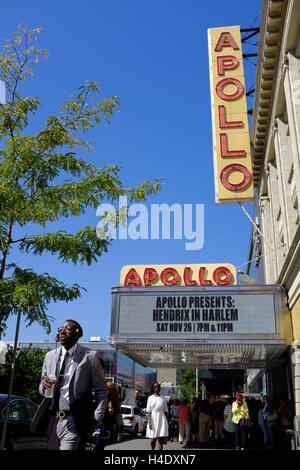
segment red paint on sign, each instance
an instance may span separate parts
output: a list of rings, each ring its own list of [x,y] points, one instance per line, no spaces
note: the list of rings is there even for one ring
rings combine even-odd
[[[228,32],[225,32],[221,33],[220,37],[216,46],[215,49],[216,52],[220,52],[225,47],[231,47],[235,50],[239,50],[239,48],[231,34]]]
[[[221,129],[230,128],[240,128],[244,127],[244,125],[243,121],[232,121],[228,122],[226,116],[226,110],[225,106],[221,105],[219,107],[218,105],[219,121],[219,125]]]
[[[129,272],[127,274],[124,281],[124,285],[127,286],[133,285],[137,286],[141,286],[142,284],[138,274],[134,268],[131,268]]]
[[[169,286],[176,285],[179,279],[179,275],[177,271],[173,268],[169,267],[164,269],[161,274],[161,280],[164,285]],[[171,278],[166,276],[171,275],[173,277]]]
[[[251,181],[251,175],[249,171],[245,166],[238,164],[233,164],[226,166],[221,172],[220,177],[222,184],[228,189],[232,191],[236,191],[246,189],[250,183]],[[240,183],[236,184],[230,183],[228,179],[231,173],[236,171],[241,173],[243,175],[243,179]]]
[[[227,134],[221,132],[220,137],[221,157],[224,158],[231,158],[242,157],[246,157],[246,152],[243,150],[228,150]]]
[[[219,267],[214,270],[213,277],[216,284],[221,285],[225,285],[229,284],[232,278],[232,274],[230,270],[228,268],[224,267]],[[225,273],[225,278],[222,278],[221,275],[224,275]]]
[[[146,268],[144,272],[144,285],[147,286],[151,285],[151,284],[158,276],[158,275],[157,271],[153,268]]]

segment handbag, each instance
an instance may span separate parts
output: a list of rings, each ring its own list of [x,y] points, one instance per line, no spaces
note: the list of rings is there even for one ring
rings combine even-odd
[[[240,425],[245,427],[252,428],[253,424],[251,420],[246,418],[242,418],[240,421]]]

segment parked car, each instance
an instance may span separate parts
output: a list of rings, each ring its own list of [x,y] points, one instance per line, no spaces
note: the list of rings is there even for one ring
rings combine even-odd
[[[39,449],[47,449],[47,439],[45,433],[32,433],[30,430],[30,425],[34,415],[38,407],[34,402],[27,398],[19,396],[11,396],[9,415],[6,434],[5,449],[12,450]],[[2,436],[3,423],[7,407],[7,394],[0,394],[0,436]]]
[[[140,432],[143,436],[146,433],[147,421],[145,414],[135,405],[129,405],[121,405],[121,410],[123,418],[124,431],[136,435]]]

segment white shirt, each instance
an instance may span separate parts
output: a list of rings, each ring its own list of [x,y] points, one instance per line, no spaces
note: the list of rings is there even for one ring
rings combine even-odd
[[[227,404],[224,410],[224,416],[228,416],[227,417],[224,424],[224,428],[227,432],[232,433],[235,431],[234,423],[232,421],[232,405]]]
[[[72,366],[74,361],[74,355],[77,348],[77,342],[74,346],[67,351],[64,347],[62,347],[62,352],[60,357],[58,375],[59,378],[59,372],[61,369],[66,354],[68,351],[69,356],[67,359],[64,371],[64,377],[60,391],[59,408],[61,410],[70,410],[69,401],[69,387],[70,383]]]

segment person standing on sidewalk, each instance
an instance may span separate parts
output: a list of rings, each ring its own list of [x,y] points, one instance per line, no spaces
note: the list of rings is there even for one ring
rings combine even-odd
[[[146,411],[148,415],[148,422],[146,434],[146,437],[151,439],[150,443],[151,445],[151,449],[155,450],[157,440],[158,442],[158,446],[157,450],[162,452],[165,438],[168,437],[168,422],[167,418],[168,414],[168,410],[167,403],[165,398],[160,396],[160,385],[157,381],[152,386],[152,393],[149,397],[147,403]]]
[[[171,419],[171,426],[170,424],[171,431],[170,436],[172,442],[174,440],[174,438],[178,440],[178,421],[179,407],[180,405],[178,399],[175,399],[174,403],[171,407],[170,409]]]
[[[190,432],[192,417],[191,410],[189,406],[187,405],[187,401],[183,399],[182,403],[179,408],[178,420],[179,426],[179,436],[178,440],[179,444],[181,444],[185,443],[185,444],[189,443],[190,437]]]
[[[217,402],[216,400],[216,405],[214,415],[214,419],[215,439],[217,444],[219,444],[222,442],[224,435],[223,430],[224,432],[224,405],[222,401],[218,400]]]
[[[263,417],[263,421],[266,432],[267,440],[267,445],[272,449],[274,449],[275,445],[274,444],[274,429],[278,416],[276,411],[270,401],[268,396],[266,395],[264,396],[263,397],[263,405],[264,405],[262,413]]]
[[[200,402],[199,411],[199,427],[198,440],[201,446],[206,446],[210,444],[210,433],[212,425],[212,418],[210,414],[210,408],[208,399],[206,399]]]
[[[236,397],[236,401],[232,404],[232,420],[234,424],[235,428],[235,444],[237,450],[244,450],[246,445],[248,430],[249,411],[248,410],[247,403],[245,402],[241,393],[237,393]]]
[[[110,381],[107,381],[108,401],[106,408],[104,417],[103,424],[108,432],[109,432],[110,438],[114,439],[116,437],[118,443],[120,443],[124,440],[122,435],[123,431],[123,420],[121,408],[121,403],[116,385]],[[104,361],[102,357],[100,357],[100,362],[103,369],[105,372],[105,365]],[[107,444],[107,440],[102,439],[103,449],[105,444]]]
[[[232,398],[228,398],[226,401],[226,405],[224,411],[224,427],[225,443],[225,447],[228,448],[233,448],[234,444],[235,428],[234,424],[232,421]]]

